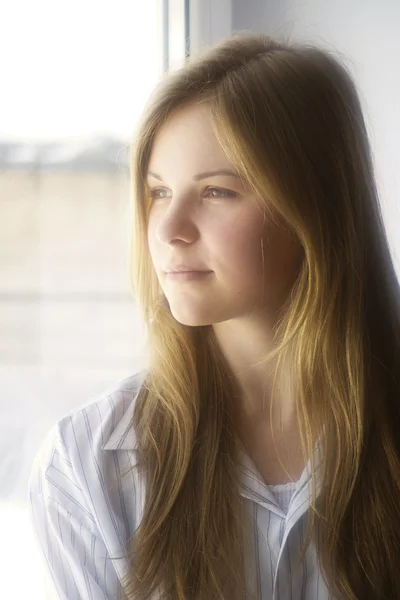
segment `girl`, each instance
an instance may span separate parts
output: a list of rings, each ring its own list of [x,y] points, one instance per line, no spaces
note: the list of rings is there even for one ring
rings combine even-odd
[[[165,77],[150,99],[132,149],[133,205],[132,283],[148,330],[149,368],[119,383],[112,392],[61,419],[50,433],[36,459],[29,482],[33,521],[59,596],[64,599],[158,598],[176,600],[399,599],[400,591],[400,295],[377,196],[369,142],[356,88],[346,68],[328,52],[308,45],[279,42],[265,36],[240,34],[232,37]]]

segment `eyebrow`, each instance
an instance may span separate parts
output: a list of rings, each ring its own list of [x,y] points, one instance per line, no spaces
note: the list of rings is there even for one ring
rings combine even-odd
[[[193,176],[193,180],[197,181],[208,178],[220,175],[232,176],[238,178],[239,178],[239,175],[233,171],[229,169],[218,169],[220,170],[208,171],[200,173]],[[148,175],[162,182],[161,176],[151,171],[148,171]]]

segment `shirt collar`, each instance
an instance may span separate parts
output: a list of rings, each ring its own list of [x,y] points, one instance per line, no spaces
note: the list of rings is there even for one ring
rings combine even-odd
[[[281,517],[285,516],[279,507],[274,496],[269,487],[265,482],[251,459],[246,452],[240,449],[241,483],[240,492],[242,496],[269,508],[275,512]],[[309,459],[300,477],[296,482],[291,504],[296,513],[300,507],[303,507],[302,511],[297,514],[298,519],[305,510],[305,500],[311,497],[311,481],[312,477],[311,460]],[[323,446],[322,442],[324,434],[321,435],[314,447],[314,464],[316,480],[316,497],[318,498],[322,485],[321,473],[323,457]]]
[[[115,427],[112,431],[108,440],[102,447],[103,450],[135,450],[137,447],[137,440],[132,422],[133,416],[134,406],[146,375],[148,371],[144,370],[135,376],[135,385],[133,390],[134,392],[132,400]]]
[[[108,440],[102,447],[103,450],[129,450],[134,451],[137,447],[137,440],[132,422],[133,417],[134,405],[147,372],[145,369],[134,378],[137,380],[134,390],[133,398],[124,414],[112,431]],[[268,491],[268,487],[264,484],[260,475],[253,463],[247,454],[241,451],[239,456],[241,464],[241,469],[242,495],[259,501],[264,496],[271,500],[271,495]],[[317,496],[319,495],[321,484],[320,473],[322,458],[322,447],[321,438],[317,441],[314,449],[315,467],[317,482]],[[311,478],[311,461],[309,460],[297,484],[297,489],[303,489],[305,483],[309,482]]]

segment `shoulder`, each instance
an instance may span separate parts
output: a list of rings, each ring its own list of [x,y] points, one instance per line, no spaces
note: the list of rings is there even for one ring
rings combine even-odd
[[[53,426],[43,441],[34,459],[29,482],[30,501],[39,496],[64,505],[68,510],[80,513],[84,517],[93,516],[94,503],[98,502],[100,496],[107,498],[114,483],[110,478],[117,481],[120,476],[119,465],[126,461],[113,458],[114,451],[123,450],[133,451],[136,446],[136,439],[131,423],[134,404],[145,378],[147,371],[142,371],[120,381],[110,389],[106,390],[96,399],[68,413]]]
[[[129,571],[130,565],[124,554],[125,550],[141,519],[145,495],[141,479],[135,467],[135,436],[130,425],[134,404],[146,375],[145,370],[118,382],[113,388],[106,391],[97,399],[68,413],[55,424],[48,433],[34,459],[29,478],[29,502],[31,521],[45,556],[59,595],[70,598],[106,597],[106,590],[119,590],[122,579]]]
[[[125,449],[133,450],[137,444],[134,432],[130,425],[136,399],[146,376],[146,371],[141,371],[122,380],[112,387],[105,391],[96,399],[72,411],[57,422],[56,426],[60,440],[71,452],[74,448],[89,449],[95,453],[110,449]]]

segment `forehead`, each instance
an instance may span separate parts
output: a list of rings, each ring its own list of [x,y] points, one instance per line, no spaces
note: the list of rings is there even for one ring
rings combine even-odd
[[[218,166],[219,168],[232,166],[215,135],[210,111],[205,104],[193,104],[178,110],[165,122],[156,135],[152,148],[149,163],[149,170],[158,172],[163,171],[172,173],[183,169],[188,170],[210,170]]]

